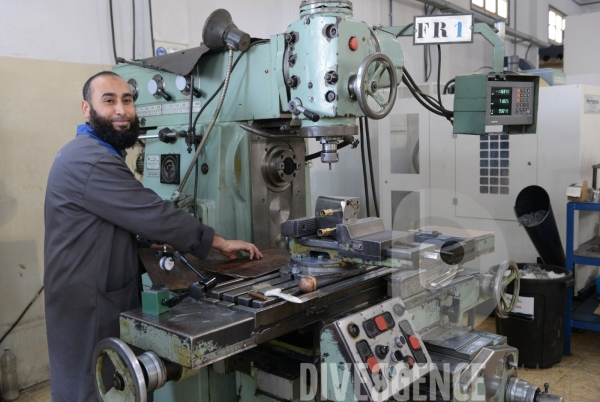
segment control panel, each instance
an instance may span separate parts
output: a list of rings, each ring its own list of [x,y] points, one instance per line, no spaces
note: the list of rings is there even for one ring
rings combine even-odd
[[[486,124],[493,125],[533,124],[535,101],[535,84],[531,82],[501,81],[488,81],[487,99],[488,105],[486,119]]]
[[[346,349],[343,354],[349,359],[359,377],[354,380],[360,380],[372,400],[385,400],[398,393],[408,392],[407,388],[417,380],[427,374],[435,367],[420,336],[416,331],[413,321],[400,297],[391,299],[345,318],[334,323],[337,334],[343,339],[343,344],[338,347]]]

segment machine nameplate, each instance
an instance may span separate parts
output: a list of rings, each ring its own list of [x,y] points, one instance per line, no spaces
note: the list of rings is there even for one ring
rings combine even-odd
[[[146,160],[146,169],[151,170],[159,170],[160,168],[160,155],[152,154],[154,155],[147,155]]]
[[[136,112],[138,117],[158,116],[162,115],[181,114],[189,113],[189,102],[180,102],[176,103],[169,103],[169,104],[142,106],[136,107]],[[201,107],[201,101],[193,101],[193,112],[199,112]]]
[[[146,177],[151,178],[160,178],[160,173],[158,172],[147,172]]]

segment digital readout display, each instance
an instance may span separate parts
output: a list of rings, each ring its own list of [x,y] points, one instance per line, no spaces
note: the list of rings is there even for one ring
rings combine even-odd
[[[492,87],[491,92],[490,115],[492,116],[511,115],[512,99],[512,88],[508,87]]]

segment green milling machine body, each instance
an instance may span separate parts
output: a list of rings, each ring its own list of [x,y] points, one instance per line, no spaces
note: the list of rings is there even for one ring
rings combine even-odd
[[[322,158],[322,162],[333,163],[338,161],[337,144],[358,134],[356,119],[365,116],[364,103],[376,101],[367,111],[389,112],[395,100],[395,88],[402,74],[403,52],[393,33],[368,27],[364,22],[352,20],[352,5],[350,1],[310,1],[303,1],[300,7],[300,19],[290,25],[287,31],[253,45],[244,53],[236,50],[232,60],[240,59],[231,73],[229,85],[218,118],[198,158],[197,167],[182,188],[183,201],[174,196],[188,167],[192,163],[197,144],[205,133],[217,109],[221,85],[227,73],[228,55],[225,49],[204,53],[187,77],[142,63],[119,63],[113,70],[127,81],[134,92],[136,109],[145,141],[138,165],[144,186],[152,189],[164,199],[176,200],[181,208],[193,214],[195,200],[198,219],[216,230],[219,235],[253,242],[260,248],[285,247],[285,239],[280,236],[280,224],[286,220],[307,215],[307,174],[305,166],[306,141],[320,141],[328,158]],[[179,381],[170,381],[154,392],[154,401],[280,401],[282,396],[265,392],[270,380],[259,376],[264,373],[253,367],[230,371],[215,364],[195,370],[184,369]],[[196,94],[192,100],[193,118],[205,106],[195,128],[196,142],[184,137],[190,126],[190,85],[192,81]],[[289,392],[289,401],[298,395],[298,379],[285,384],[275,384],[274,393]],[[313,121],[301,113],[290,113],[289,101],[297,99],[302,107],[320,116],[318,121]],[[270,136],[257,135],[241,128],[242,123]],[[354,83],[362,65],[364,86]],[[368,58],[376,54],[384,55],[386,59]],[[154,90],[160,87],[170,100]],[[216,91],[217,95],[209,105],[205,104]],[[396,84],[391,92],[390,83]]]

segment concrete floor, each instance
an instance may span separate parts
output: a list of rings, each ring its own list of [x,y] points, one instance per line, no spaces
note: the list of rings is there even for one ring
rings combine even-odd
[[[519,377],[542,388],[545,382],[550,383],[550,392],[565,398],[565,402],[591,402],[600,400],[600,333],[587,331],[572,334],[571,356],[563,356],[561,363],[553,368],[543,369],[519,369]],[[22,390],[18,402],[50,402],[50,391],[49,382],[47,381]],[[487,318],[475,329],[495,333],[495,318]]]

